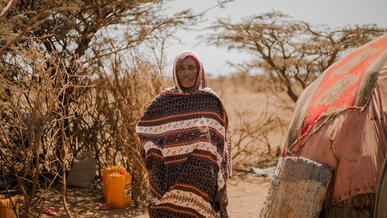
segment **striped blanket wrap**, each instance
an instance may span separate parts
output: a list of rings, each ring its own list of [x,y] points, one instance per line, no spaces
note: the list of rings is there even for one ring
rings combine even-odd
[[[207,87],[190,93],[182,93],[175,89],[168,89],[155,98],[138,123],[136,130],[145,151],[145,164],[149,174],[151,201],[149,209],[149,217],[220,217],[211,206],[218,190],[223,188],[231,173],[231,146],[228,131],[228,119],[222,103],[213,91]]]

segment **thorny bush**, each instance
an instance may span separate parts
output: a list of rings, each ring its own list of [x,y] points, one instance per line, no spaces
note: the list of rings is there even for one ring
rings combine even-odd
[[[58,56],[45,57],[35,46],[28,49],[13,48],[16,55],[14,66],[8,65],[0,66],[2,73],[0,79],[0,178],[1,194],[11,195],[22,194],[22,214],[30,216],[34,213],[33,208],[43,207],[47,198],[47,192],[56,184],[65,184],[65,175],[69,170],[74,159],[79,154],[88,151],[93,153],[97,163],[97,169],[99,176],[104,167],[110,165],[123,165],[132,174],[133,182],[134,200],[137,204],[145,201],[147,194],[146,172],[141,158],[138,139],[135,133],[135,126],[138,119],[151,99],[165,87],[165,82],[157,71],[157,67],[148,62],[144,58],[132,57],[130,62],[123,62],[116,56],[110,62],[110,66],[103,69],[88,69],[76,64],[68,66],[65,61]],[[18,71],[18,78],[13,78],[13,71]]]

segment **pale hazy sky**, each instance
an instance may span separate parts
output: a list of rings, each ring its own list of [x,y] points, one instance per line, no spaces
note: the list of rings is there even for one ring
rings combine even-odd
[[[207,22],[199,26],[193,27],[198,29],[210,24],[218,18],[230,17],[233,22],[239,22],[241,18],[275,10],[283,12],[298,20],[302,20],[314,24],[326,24],[332,28],[344,26],[348,24],[376,24],[381,27],[387,27],[387,0],[308,0],[272,0],[268,1],[256,0],[236,0],[225,5],[225,8],[217,8],[210,11],[206,16]],[[236,63],[251,59],[251,55],[230,51],[200,42],[197,36],[206,33],[202,31],[178,31],[177,36],[182,39],[182,43],[174,43],[166,49],[168,64],[167,70],[169,73],[174,58],[177,53],[183,50],[193,50],[200,56],[207,72],[213,75],[228,75],[234,71],[226,65],[226,61],[230,61]],[[216,0],[172,0],[168,2],[169,11],[174,12],[189,8],[198,13],[216,4]]]

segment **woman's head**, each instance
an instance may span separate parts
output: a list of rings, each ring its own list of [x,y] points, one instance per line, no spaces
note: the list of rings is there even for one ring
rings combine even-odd
[[[183,92],[188,89],[198,89],[201,85],[203,89],[206,86],[206,82],[204,76],[203,68],[201,63],[197,55],[192,52],[186,51],[181,53],[176,57],[173,70],[173,74],[174,82],[176,87]]]
[[[196,61],[191,56],[187,56],[181,61],[177,65],[176,70],[177,78],[183,88],[193,88],[195,87],[199,72],[198,69],[198,65]]]

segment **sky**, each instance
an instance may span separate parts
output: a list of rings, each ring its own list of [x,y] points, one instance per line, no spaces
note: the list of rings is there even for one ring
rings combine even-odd
[[[272,11],[279,11],[289,15],[295,19],[305,21],[311,24],[326,24],[332,28],[342,27],[349,24],[353,25],[358,24],[375,24],[381,27],[387,28],[387,0],[318,0],[272,0],[268,1],[256,0],[236,0],[226,4],[224,8],[215,8],[206,14],[206,22],[200,24],[192,28],[201,29],[210,25],[218,18],[231,18],[232,22],[240,22],[242,18]],[[183,42],[175,42],[168,46],[166,50],[167,64],[167,72],[171,71],[173,61],[175,57],[180,51],[187,50],[193,50],[198,54],[202,61],[206,72],[212,76],[226,76],[236,71],[227,65],[226,61],[237,63],[250,60],[252,58],[251,54],[241,53],[223,48],[219,48],[215,46],[206,44],[203,39],[198,39],[198,35],[205,35],[206,31],[179,31],[175,34]],[[186,9],[191,9],[195,12],[199,13],[212,6],[217,4],[216,0],[170,0],[167,5],[168,9],[171,13]]]

